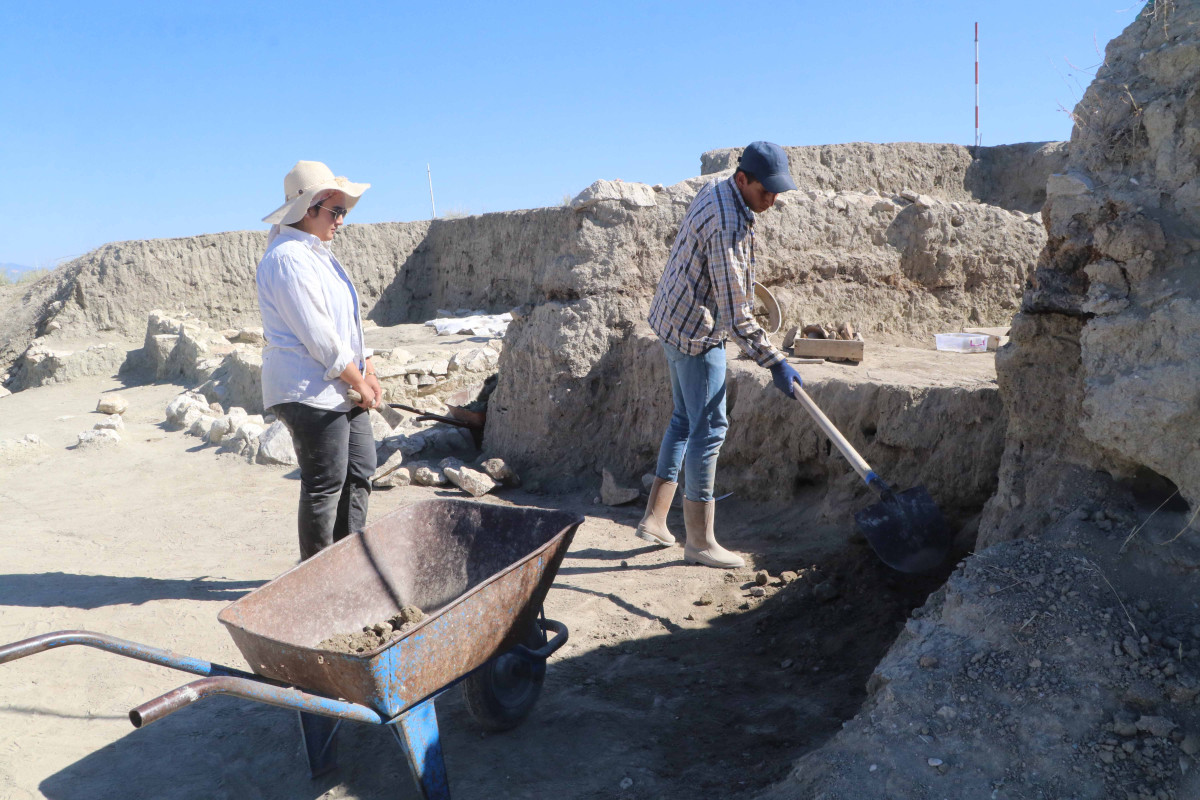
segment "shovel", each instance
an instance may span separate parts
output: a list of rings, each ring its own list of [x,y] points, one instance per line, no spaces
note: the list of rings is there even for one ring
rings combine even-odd
[[[860,529],[879,558],[890,567],[905,573],[917,573],[929,571],[942,563],[950,551],[951,535],[939,508],[922,485],[896,493],[876,474],[801,387],[799,383],[793,382],[794,395],[869,487],[880,495],[880,501],[856,513],[855,518]]]

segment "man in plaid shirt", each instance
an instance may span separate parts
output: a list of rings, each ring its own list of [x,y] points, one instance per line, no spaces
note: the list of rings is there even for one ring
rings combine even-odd
[[[725,341],[730,335],[743,350],[760,365],[772,370],[774,384],[790,398],[801,376],[787,363],[783,354],[771,344],[752,313],[755,254],[755,214],[769,210],[779,193],[795,189],[785,152],[776,144],[758,141],[745,148],[733,177],[704,186],[688,208],[652,303],[648,322],[661,339],[670,371],[674,410],[661,444],[655,478],[644,517],[637,528],[638,537],[668,547],[677,543],[666,527],[666,517],[676,490],[681,464],[685,475],[684,515],[686,532],[685,561],[722,568],[739,568],[745,561],[715,541],[713,492],[717,457],[728,426],[725,410],[726,370]]]

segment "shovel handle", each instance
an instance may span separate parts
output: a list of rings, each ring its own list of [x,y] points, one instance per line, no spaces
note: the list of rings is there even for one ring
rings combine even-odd
[[[348,401],[356,405],[362,401],[362,395],[352,388],[347,390],[346,397]]]
[[[867,485],[877,489],[887,489],[879,477],[807,394],[798,382],[793,381],[793,395],[801,404],[822,430],[831,440]],[[876,481],[883,486],[875,486]]]

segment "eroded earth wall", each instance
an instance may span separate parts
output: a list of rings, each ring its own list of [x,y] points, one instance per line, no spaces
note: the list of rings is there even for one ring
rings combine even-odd
[[[1173,487],[1195,508],[1200,496],[1196,453],[1200,403],[1200,57],[1200,0],[1145,3],[1130,26],[1107,46],[1104,65],[1076,108],[1068,170],[1051,178],[1044,214],[1050,236],[996,369],[1009,420],[998,490],[985,509],[975,551],[913,617],[871,678],[868,701],[832,740],[798,761],[791,777],[760,796],[765,800],[933,797],[1200,798],[1200,714],[1198,710],[1200,623],[1195,604],[1200,554],[1191,511],[1166,508]],[[1153,503],[1138,497],[1138,484],[1157,487]]]
[[[1125,479],[1147,469],[1172,481],[1193,508],[1200,500],[1200,437],[1200,145],[1200,6],[1194,2],[1147,4],[1135,23],[1108,45],[1105,64],[1077,107],[1067,172],[1051,179],[1044,215],[1050,237],[1013,327],[1011,348],[996,360],[1000,383],[1011,416],[999,490],[986,513],[982,533],[985,543],[1023,535],[1059,512],[1080,476],[1094,471]]]
[[[1037,212],[1044,202],[1047,177],[1064,169],[1067,156],[1066,142],[1027,143],[975,148],[958,145],[903,142],[884,144],[858,143],[786,147],[791,171],[800,187],[861,192],[869,189],[882,193],[896,192],[901,187],[959,202],[978,202],[1031,213]],[[741,147],[708,151],[701,156],[702,174],[708,174],[736,168]]]

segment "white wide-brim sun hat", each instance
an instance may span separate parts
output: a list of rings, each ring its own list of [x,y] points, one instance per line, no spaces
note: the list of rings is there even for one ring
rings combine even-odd
[[[352,209],[364,191],[370,187],[370,183],[355,183],[342,176],[335,177],[330,169],[324,163],[313,161],[299,161],[284,178],[285,203],[265,217],[261,221],[272,224],[291,224],[300,220],[312,204],[313,198],[320,193],[329,190],[340,191],[346,195],[346,210]]]

